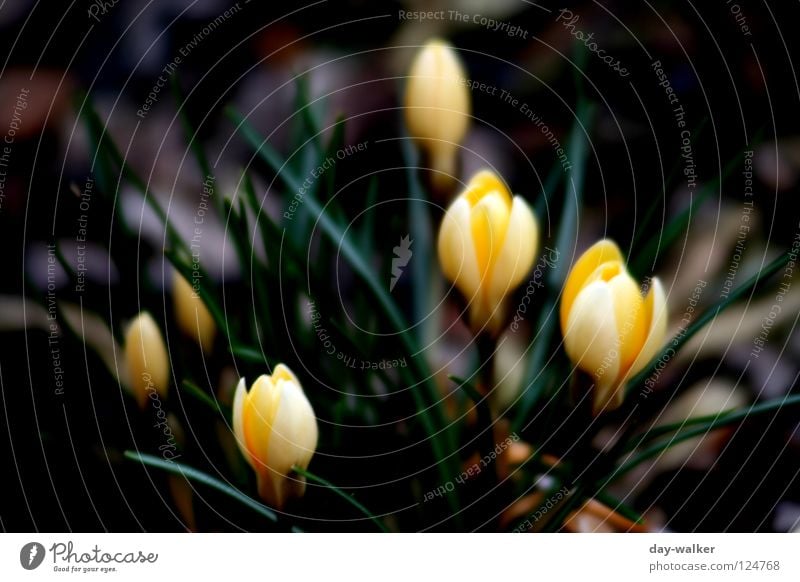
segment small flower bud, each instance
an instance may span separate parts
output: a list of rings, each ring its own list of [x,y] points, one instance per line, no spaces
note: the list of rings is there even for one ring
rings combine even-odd
[[[142,311],[130,324],[125,335],[125,355],[130,384],[140,408],[144,408],[148,399],[152,393],[166,399],[169,382],[169,360],[166,348],[160,330],[150,314]]]
[[[624,384],[646,366],[662,346],[666,332],[667,320],[667,306],[663,288],[657,277],[651,280],[649,292],[643,297],[639,287],[628,272],[622,255],[615,242],[605,239],[595,244],[580,257],[567,277],[561,301],[560,318],[565,349],[572,362],[594,379],[593,410],[595,414],[618,407],[624,399]]]
[[[257,475],[259,494],[264,501],[277,509],[281,509],[289,498],[303,496],[305,489],[305,478],[292,472],[292,466],[307,468],[317,446],[318,430],[315,414],[296,376],[284,364],[278,364],[272,375],[262,375],[254,382],[248,393],[244,377],[240,380],[235,393],[233,407],[233,428],[240,450]]]
[[[471,326],[476,333],[484,329],[496,336],[505,321],[504,297],[520,284],[533,265],[538,245],[538,226],[534,214],[523,198],[511,195],[499,177],[492,172],[484,170],[476,174],[446,212],[440,228],[438,242],[438,256],[445,277],[453,282],[469,303]]]

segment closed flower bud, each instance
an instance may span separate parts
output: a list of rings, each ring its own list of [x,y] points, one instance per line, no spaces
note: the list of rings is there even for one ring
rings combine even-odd
[[[453,282],[469,303],[471,327],[477,332],[485,328],[495,336],[501,329],[505,319],[504,297],[521,283],[531,267],[537,253],[538,229],[536,218],[527,203],[519,196],[512,197],[499,177],[490,171],[481,171],[472,178],[465,189],[449,207],[441,224],[438,241],[438,255],[445,277]]]
[[[434,170],[434,180],[439,185],[448,185],[455,175],[458,148],[468,129],[471,109],[469,92],[465,84],[465,73],[460,61],[450,45],[440,40],[431,40],[417,54],[410,68],[406,89],[405,108],[406,125],[411,136],[415,138],[426,153]]]
[[[179,272],[175,271],[173,282],[173,300],[176,320],[182,332],[191,337],[197,342],[205,353],[211,353],[216,332],[216,326],[212,316],[200,297],[194,290],[191,285]]]
[[[144,408],[148,398],[166,398],[169,381],[169,360],[165,344],[158,326],[149,313],[141,312],[131,323],[126,331],[124,348],[129,381],[140,408]]]
[[[566,352],[574,364],[594,378],[593,410],[595,414],[618,407],[624,399],[624,385],[634,375],[643,369],[657,353],[663,343],[667,325],[667,307],[663,287],[657,278],[651,279],[649,292],[643,297],[639,287],[628,272],[622,255],[615,242],[605,239],[598,242],[585,252],[574,265],[566,280],[560,310],[560,321]]]
[[[493,377],[494,387],[490,395],[490,402],[496,416],[501,416],[514,404],[520,393],[524,383],[527,343],[515,334],[507,331],[498,341],[497,347],[493,361]]]
[[[263,375],[256,380],[248,393],[244,378],[240,380],[235,393],[233,407],[233,428],[240,450],[257,475],[259,494],[264,501],[276,508],[281,509],[289,498],[303,496],[305,489],[305,478],[293,472],[293,467],[307,468],[317,446],[318,430],[315,414],[296,376],[284,364],[278,364],[271,376]]]

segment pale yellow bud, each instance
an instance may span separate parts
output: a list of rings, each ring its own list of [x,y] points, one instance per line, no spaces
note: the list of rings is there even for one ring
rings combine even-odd
[[[210,312],[192,286],[179,272],[175,271],[173,279],[173,301],[176,320],[181,330],[197,342],[205,353],[210,353],[213,348],[214,339],[216,334],[216,325]]]
[[[604,238],[586,251],[574,265],[566,280],[560,310],[560,319],[565,349],[572,362],[594,379],[593,410],[595,414],[618,407],[624,399],[624,384],[646,366],[662,346],[667,326],[667,306],[663,288],[657,277],[651,280],[649,292],[644,298],[639,287],[628,272],[622,254],[614,242]]]
[[[465,81],[465,72],[453,48],[447,43],[440,40],[430,40],[417,54],[409,70],[405,99],[405,112],[406,124],[410,135],[415,138],[426,153],[434,170],[434,178],[438,184],[448,184],[456,173],[458,148],[468,129],[471,109],[470,97]]]
[[[169,381],[169,374],[170,368],[168,355],[162,335],[156,323],[148,312],[141,312],[130,324],[125,335],[125,355],[130,384],[140,408],[145,408],[148,399],[166,398]]]
[[[511,195],[499,177],[494,173],[484,170],[476,174],[448,209],[441,224],[438,240],[438,256],[445,277],[453,283],[465,297],[469,304],[471,326],[476,333],[484,329],[495,335],[500,331],[505,320],[504,298],[521,283],[531,268],[537,253],[538,239],[538,226],[534,214],[523,198]]]
[[[527,345],[520,335],[508,330],[498,341],[493,363],[493,375],[494,387],[490,395],[490,401],[497,416],[501,415],[515,403],[522,389],[525,375]]]
[[[276,508],[281,509],[289,498],[301,497],[305,490],[305,478],[292,472],[292,466],[307,468],[317,446],[318,430],[315,414],[296,376],[284,364],[278,364],[271,375],[262,375],[254,383],[248,393],[244,377],[240,380],[235,393],[233,407],[233,428],[240,450],[257,475],[259,494],[264,501]]]

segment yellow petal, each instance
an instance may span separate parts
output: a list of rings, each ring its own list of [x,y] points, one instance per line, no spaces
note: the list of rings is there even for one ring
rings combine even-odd
[[[162,398],[166,398],[169,381],[169,360],[163,338],[157,325],[150,314],[142,311],[131,323],[126,331],[125,342],[125,352],[130,384],[133,388],[139,406],[143,408],[146,404],[147,398],[155,391]]]
[[[624,270],[617,275],[611,278],[608,283],[612,294],[619,338],[618,342],[620,354],[620,372],[623,373],[628,370],[638,355],[644,343],[647,331],[648,319],[640,288],[629,274]]]
[[[216,333],[216,325],[208,309],[201,299],[195,292],[191,285],[179,272],[175,271],[173,279],[173,299],[176,321],[183,332],[194,339],[201,347],[205,353],[211,353]]]
[[[616,344],[618,336],[612,296],[608,284],[602,281],[595,281],[580,291],[573,304],[564,335],[564,345],[569,358],[579,367],[594,378],[598,388],[605,392],[614,384],[619,372],[620,357]]]
[[[567,320],[573,303],[578,294],[585,284],[587,279],[601,264],[611,261],[624,262],[624,258],[616,244],[608,239],[602,239],[586,250],[573,266],[566,280],[563,292],[560,311],[560,316],[562,331],[566,329]]]
[[[266,466],[269,461],[268,457],[269,443],[271,439],[272,428],[275,414],[279,405],[280,394],[275,388],[269,376],[261,375],[254,383],[245,400],[243,415],[243,429],[246,447],[252,457],[256,471],[261,466]]]
[[[285,380],[277,380],[276,389],[280,394],[280,398],[272,427],[272,436],[269,442],[268,467],[269,473],[264,477],[270,482],[272,498],[267,501],[281,508],[289,494],[301,495],[304,489],[305,481],[290,474],[293,466],[307,467],[315,451],[318,438],[318,430],[315,416],[312,407],[298,384]]]
[[[490,304],[498,304],[504,296],[518,286],[532,267],[537,252],[538,240],[538,226],[535,216],[525,200],[516,195],[513,199],[505,240],[492,269],[489,293]]]
[[[658,353],[663,346],[668,324],[668,316],[666,296],[663,287],[658,278],[654,277],[651,281],[651,286],[645,301],[645,308],[647,331],[647,335],[641,350],[627,375],[628,379],[643,369]]]
[[[316,418],[312,408],[299,385],[282,380],[277,383],[282,396],[274,420],[273,433],[269,448],[270,467],[283,474],[287,474],[295,464],[305,468],[316,450],[318,434]]]
[[[278,380],[286,380],[294,383],[300,387],[300,382],[293,372],[283,363],[278,363],[275,367],[271,376],[273,383],[277,385]]]
[[[500,192],[492,191],[484,196],[473,206],[470,218],[471,233],[477,259],[479,273],[483,279],[488,279],[492,265],[499,255],[504,243],[510,216],[510,207]],[[486,280],[482,284],[488,285],[490,281]]]
[[[510,206],[512,202],[512,197],[502,179],[495,173],[489,170],[481,170],[474,175],[469,181],[465,190],[462,194],[469,202],[471,206],[477,204],[482,197],[492,192],[500,194],[506,203]]]
[[[480,285],[480,278],[475,250],[471,237],[470,214],[470,205],[466,199],[459,197],[451,205],[445,214],[440,228],[437,246],[439,260],[444,274],[447,279],[455,284],[468,301],[477,296]]]
[[[244,430],[243,418],[245,403],[247,396],[246,382],[244,377],[242,377],[236,387],[232,408],[233,431],[236,438],[237,444],[242,454],[248,463],[252,464],[251,455],[247,449]]]
[[[449,44],[439,40],[435,40],[430,42],[418,52],[410,68],[406,91],[405,110],[407,127],[412,136],[424,141],[426,147],[441,148],[443,143],[456,144],[461,142],[468,128],[471,107],[469,91],[464,83],[465,75],[464,70],[455,52]]]

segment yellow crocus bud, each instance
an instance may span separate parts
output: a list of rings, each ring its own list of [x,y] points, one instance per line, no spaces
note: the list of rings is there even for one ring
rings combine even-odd
[[[430,40],[417,54],[410,68],[405,95],[405,115],[408,131],[418,142],[427,155],[434,170],[435,184],[443,186],[451,183],[456,173],[458,148],[468,129],[471,109],[470,97],[465,81],[465,72],[453,48],[447,43],[440,40]]]
[[[199,296],[194,290],[191,285],[179,272],[175,271],[173,279],[173,300],[176,320],[183,333],[193,338],[206,354],[211,352],[216,332],[216,326],[211,314]]]
[[[530,269],[537,253],[538,229],[536,218],[525,200],[518,196],[512,197],[499,176],[485,169],[477,173],[448,209],[441,224],[438,241],[438,256],[445,277],[453,283],[469,302],[471,327],[476,332],[486,329],[495,336],[500,331],[505,319],[504,297],[523,281]]]
[[[143,409],[146,405],[148,397],[153,398],[161,397],[166,398],[169,381],[169,359],[163,338],[157,324],[149,313],[141,312],[131,323],[126,331],[124,348],[129,381],[138,404]]]
[[[289,498],[303,496],[305,489],[305,478],[292,472],[293,465],[306,469],[317,447],[318,431],[315,414],[296,376],[284,364],[278,364],[271,375],[261,375],[254,383],[248,393],[244,377],[240,380],[234,396],[233,411],[233,428],[240,450],[257,475],[259,495],[266,503],[280,510]]]
[[[624,384],[634,375],[643,369],[656,354],[663,343],[667,325],[667,308],[664,290],[658,278],[652,278],[648,294],[644,298],[639,287],[627,270],[623,256],[614,241],[603,239],[592,246],[578,259],[567,277],[560,308],[560,321],[566,352],[574,364],[594,378],[593,410],[595,414],[618,407],[624,399]]]

